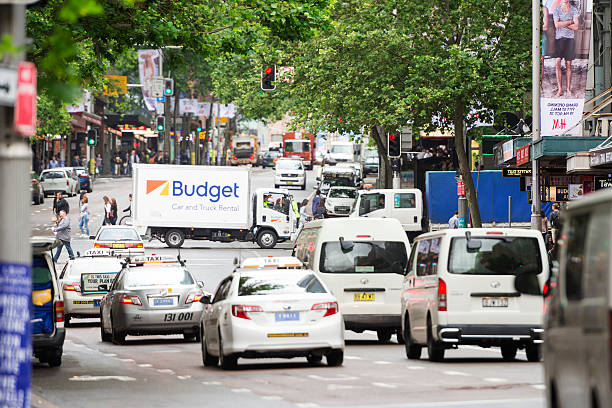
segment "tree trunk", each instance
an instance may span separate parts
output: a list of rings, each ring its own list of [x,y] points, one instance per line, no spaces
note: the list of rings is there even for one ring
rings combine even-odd
[[[380,126],[376,125],[371,130],[370,135],[374,140],[376,144],[379,155],[381,158],[380,162],[379,175],[379,179],[381,182],[381,188],[392,188],[392,170],[391,165],[388,159],[387,152],[386,139],[382,136],[385,135],[384,129]]]
[[[455,149],[458,160],[460,173],[463,179],[465,191],[473,227],[478,228],[482,227],[481,219],[476,192],[468,162],[465,148],[464,133],[464,115],[465,106],[463,102],[457,99],[455,103],[455,116],[454,121],[455,143]]]

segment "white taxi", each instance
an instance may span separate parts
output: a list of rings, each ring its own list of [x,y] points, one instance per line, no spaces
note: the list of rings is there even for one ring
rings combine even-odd
[[[143,255],[145,254],[144,243],[135,227],[124,225],[104,225],[106,226],[101,226],[96,235],[89,238],[94,240],[93,248],[96,249],[104,248],[113,250],[115,254]]]
[[[113,256],[112,252],[107,250],[89,250],[84,255],[68,261],[61,273],[59,279],[64,299],[65,326],[69,325],[72,318],[94,318],[99,317],[101,299],[108,291],[112,282],[116,275],[122,268],[122,259]]]
[[[220,283],[213,298],[205,296],[199,301],[207,305],[200,326],[203,365],[210,366],[220,364],[223,369],[236,368],[238,358],[261,358],[274,357],[283,358],[306,357],[310,364],[320,363],[324,355],[329,366],[338,366],[343,363],[344,347],[344,324],[336,299],[312,271],[301,269],[296,270],[258,269],[238,269]]]

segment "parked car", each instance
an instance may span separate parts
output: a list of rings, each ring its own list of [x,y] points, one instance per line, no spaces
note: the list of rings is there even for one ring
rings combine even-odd
[[[553,258],[553,270],[551,277],[542,290],[534,274],[517,275],[515,279],[515,289],[524,297],[534,302],[541,301],[543,294],[546,306],[544,321],[543,365],[548,407],[608,407],[612,406],[612,314],[612,190],[605,189],[586,196],[569,204],[567,211],[563,213],[563,230],[557,243],[558,257]]]
[[[92,191],[92,185],[91,180],[89,174],[86,169],[87,168],[81,167],[76,167],[73,169],[75,169],[80,185],[80,190],[84,190],[91,194]]]
[[[510,361],[515,359],[518,349],[525,349],[527,361],[539,361],[541,356],[543,303],[543,297],[522,296],[514,290],[514,276],[526,274],[534,277],[536,286],[541,289],[547,281],[549,274],[548,258],[542,234],[536,230],[479,228],[475,229],[447,229],[419,235],[414,241],[401,293],[402,330],[404,334],[406,354],[409,359],[419,359],[422,348],[427,346],[429,361],[443,361],[446,350],[463,345],[487,347],[500,347],[503,360]]]
[[[32,248],[32,313],[31,317],[32,343],[33,354],[43,363],[47,363],[52,367],[60,366],[63,352],[63,346],[65,338],[64,317],[64,304],[62,292],[57,280],[55,268],[51,252],[56,245],[55,237],[34,237],[30,240]]]
[[[76,174],[72,168],[63,167],[65,168],[61,168],[47,169],[42,171],[40,177],[40,182],[41,182],[46,196],[53,195],[58,192],[62,192],[67,196],[74,196],[78,194],[79,190],[79,183]]]
[[[203,333],[201,343],[203,364],[208,367],[220,364],[223,369],[234,369],[239,358],[256,358],[279,357],[283,358],[304,357],[311,363],[319,363],[325,355],[329,366],[338,366],[342,364],[344,352],[344,327],[336,299],[312,271],[296,269],[253,269],[238,269],[220,283],[213,298],[203,297],[201,301],[207,305],[199,330]]]
[[[35,172],[31,172],[31,194],[32,200],[35,205],[43,204],[45,195],[43,187],[38,177]]]

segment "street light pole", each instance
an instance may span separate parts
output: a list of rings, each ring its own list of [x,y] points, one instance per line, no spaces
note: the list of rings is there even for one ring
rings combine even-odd
[[[532,0],[532,99],[532,115],[533,119],[532,126],[532,147],[531,151],[532,169],[532,203],[531,228],[541,231],[541,215],[539,166],[538,160],[534,158],[533,149],[534,144],[540,139],[540,124],[541,120],[540,115],[540,84],[541,73],[540,71],[541,63],[540,14],[540,0]]]

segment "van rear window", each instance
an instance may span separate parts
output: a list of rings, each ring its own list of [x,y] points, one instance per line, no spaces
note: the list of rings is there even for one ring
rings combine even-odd
[[[520,237],[472,237],[472,241],[480,241],[481,245],[479,249],[468,249],[466,237],[452,238],[449,260],[449,272],[456,274],[481,275],[511,275],[523,273],[533,273],[538,274],[542,272],[542,263],[538,240],[534,238]]]
[[[334,242],[327,242],[322,245],[320,263],[320,271],[326,273],[401,273],[405,270],[407,262],[406,246],[403,242],[382,241],[362,242],[356,242],[344,241],[344,250],[338,240]]]

